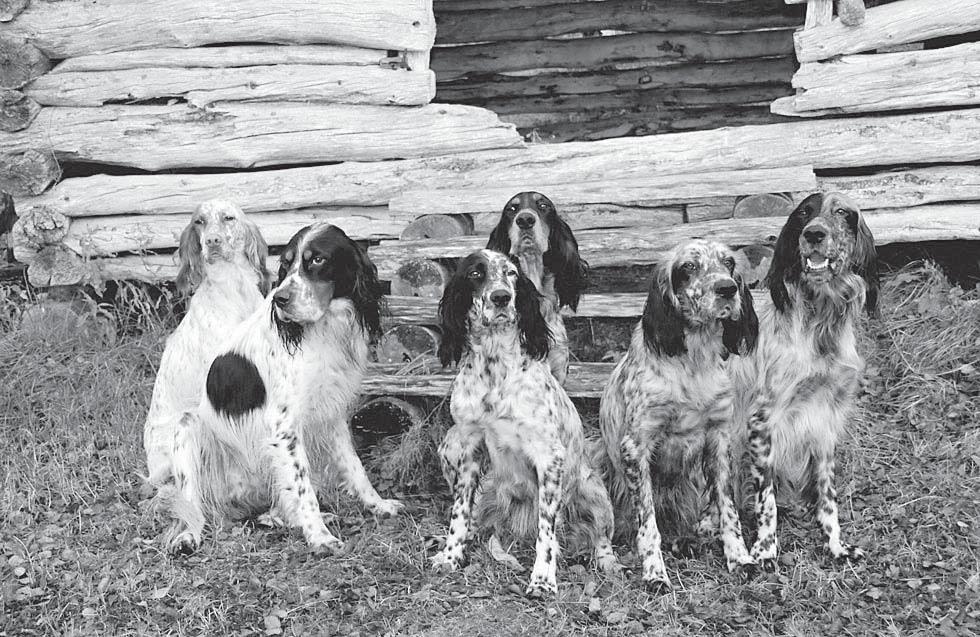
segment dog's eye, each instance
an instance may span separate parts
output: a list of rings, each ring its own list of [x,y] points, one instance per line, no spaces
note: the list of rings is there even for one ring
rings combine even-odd
[[[225,221],[232,221],[236,220],[236,217],[233,215],[225,215],[224,218]]]
[[[205,225],[205,221],[203,218],[199,217],[195,219],[194,220],[193,224],[198,225]]]
[[[515,212],[519,209],[518,208],[517,204],[510,204],[506,207],[506,211],[511,212]]]
[[[727,257],[722,260],[723,263],[730,272],[734,270],[735,264],[734,258]]]
[[[697,271],[697,264],[689,261],[682,264],[681,267],[684,271],[691,273]]]
[[[543,201],[539,201],[538,203],[538,207],[543,210],[545,210],[549,207],[547,203]]]
[[[478,279],[483,277],[482,273],[478,270],[471,270],[467,275],[467,277],[473,279]]]
[[[322,256],[315,256],[310,259],[310,265],[319,266],[325,263],[325,258]]]
[[[834,213],[841,216],[846,216],[847,212],[844,208],[839,208],[834,211]]]
[[[509,271],[507,274],[508,277],[516,278],[518,275],[517,271]]]

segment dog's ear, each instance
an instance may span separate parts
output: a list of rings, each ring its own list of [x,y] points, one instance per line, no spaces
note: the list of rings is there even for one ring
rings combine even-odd
[[[176,279],[176,286],[180,294],[190,296],[202,282],[204,277],[204,261],[198,226],[193,219],[182,231],[178,247],[179,269]]]
[[[740,302],[740,314],[737,320],[726,319],[722,321],[723,329],[723,343],[729,353],[740,355],[747,355],[754,351],[758,340],[759,322],[754,307],[751,291],[742,278],[737,273],[735,277],[739,288]]]
[[[555,290],[558,296],[559,308],[566,305],[576,312],[582,292],[588,284],[588,263],[580,257],[577,242],[571,229],[555,212],[549,222],[549,249],[543,256],[544,269],[551,271],[554,275]]]
[[[865,307],[869,316],[876,318],[880,316],[878,304],[880,286],[877,253],[873,236],[862,216],[859,216],[856,233],[854,252],[852,258],[852,271],[862,277],[866,284],[866,298]]]
[[[506,210],[501,213],[501,217],[491,233],[486,248],[507,255],[510,253],[511,241],[509,232],[512,221],[508,221]]]
[[[467,344],[467,337],[469,326],[469,314],[473,301],[473,285],[470,279],[466,276],[468,269],[464,263],[460,264],[444,290],[439,305],[440,326],[442,334],[438,350],[438,355],[441,363],[445,367],[460,360]]]
[[[799,252],[799,242],[802,231],[811,216],[820,210],[822,203],[822,195],[818,193],[806,197],[790,214],[782,228],[774,248],[774,252],[766,280],[776,311],[784,312],[793,304],[785,284],[798,282],[802,273],[801,259]]]
[[[541,296],[533,282],[519,271],[516,287],[515,305],[517,313],[517,320],[522,342],[528,355],[532,358],[539,360],[544,359],[548,354],[550,348],[551,334],[541,310],[540,302]]]
[[[381,284],[378,278],[377,269],[366,252],[356,241],[350,240],[354,250],[354,263],[355,269],[353,286],[350,297],[361,325],[368,333],[372,343],[378,342],[382,336],[381,321],[381,316],[384,303]]]
[[[257,225],[247,218],[243,218],[242,222],[246,231],[244,247],[244,253],[249,263],[255,271],[259,279],[259,288],[263,296],[268,293],[271,283],[271,276],[267,268],[266,263],[268,256],[268,246]]]
[[[645,342],[652,351],[663,356],[676,356],[686,352],[685,325],[683,317],[675,302],[670,277],[671,263],[660,263],[655,269],[641,321]]]

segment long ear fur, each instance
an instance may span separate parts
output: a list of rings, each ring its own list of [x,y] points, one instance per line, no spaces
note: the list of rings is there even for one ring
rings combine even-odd
[[[878,299],[880,287],[877,254],[873,236],[862,216],[858,221],[856,240],[853,257],[853,272],[864,278],[866,285],[866,299],[865,308],[870,317],[879,317]]]
[[[266,261],[268,257],[268,247],[257,225],[252,220],[243,219],[246,230],[246,237],[244,250],[247,259],[254,269],[259,279],[259,290],[264,296],[269,291],[271,284],[271,277],[266,265]]]
[[[202,282],[204,277],[204,263],[199,231],[197,225],[192,220],[182,232],[179,243],[178,254],[180,265],[176,281],[176,286],[181,295],[190,296]]]
[[[588,282],[588,263],[580,257],[577,242],[570,227],[556,213],[550,221],[549,249],[543,256],[543,266],[554,274],[554,283],[559,302],[559,307],[567,306],[576,311],[582,293]]]
[[[442,334],[438,350],[438,355],[441,363],[445,367],[460,360],[467,344],[469,324],[468,316],[473,303],[473,290],[472,285],[466,277],[464,269],[459,267],[444,290],[439,306],[440,325]]]
[[[502,213],[498,223],[491,232],[486,248],[507,255],[510,253],[511,243],[506,212]]]
[[[723,342],[728,352],[737,355],[746,355],[754,351],[758,340],[759,324],[755,310],[751,292],[740,276],[736,275],[741,299],[739,320],[733,320],[727,319],[722,321],[723,327]]]
[[[641,322],[647,347],[655,353],[669,357],[679,355],[687,351],[685,336],[685,322],[680,311],[669,297],[672,293],[669,274],[670,263],[661,263],[656,267],[642,317]]]
[[[802,273],[799,251],[799,241],[803,226],[800,220],[803,207],[813,206],[814,202],[823,200],[821,194],[814,194],[804,199],[789,216],[782,229],[774,247],[774,254],[765,280],[775,307],[777,311],[784,312],[793,304],[786,286],[786,282],[798,282]]]
[[[551,334],[540,308],[540,295],[533,282],[521,272],[517,279],[515,304],[518,316],[517,321],[521,335],[521,339],[527,353],[530,357],[539,360],[544,359],[549,351]]]
[[[354,247],[355,261],[355,278],[351,298],[360,324],[368,333],[372,343],[378,342],[382,334],[381,325],[381,315],[383,307],[383,298],[381,284],[378,278],[377,269],[365,251],[356,242],[351,241]]]

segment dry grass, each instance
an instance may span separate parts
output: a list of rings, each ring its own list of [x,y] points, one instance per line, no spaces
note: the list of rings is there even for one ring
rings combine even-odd
[[[19,289],[0,289],[0,294],[0,400],[3,483],[0,506],[6,517],[2,530],[0,634],[280,634],[491,635],[750,634],[773,635],[879,634],[972,635],[980,631],[980,371],[980,293],[953,289],[933,267],[906,268],[886,280],[882,320],[870,324],[863,344],[870,364],[863,410],[841,452],[840,490],[845,533],[869,552],[866,562],[839,566],[826,557],[809,516],[789,510],[780,528],[780,572],[744,584],[725,573],[720,549],[712,547],[696,558],[667,557],[676,591],[660,598],[646,594],[634,573],[607,580],[585,563],[562,565],[559,598],[545,602],[526,601],[519,593],[525,573],[510,572],[478,547],[468,568],[452,575],[433,575],[426,567],[445,530],[448,503],[433,453],[445,411],[431,413],[432,426],[363,452],[379,486],[410,504],[405,517],[377,521],[344,496],[332,494],[324,504],[337,514],[331,525],[351,546],[342,558],[312,558],[297,535],[248,525],[229,526],[217,532],[196,557],[173,560],[159,552],[159,538],[166,522],[140,507],[141,427],[163,338],[170,328],[166,298],[154,302],[136,289],[126,289],[128,315],[113,316],[110,331],[94,307],[81,324],[48,319],[17,327],[26,302]],[[628,566],[636,563],[628,547],[617,547]],[[529,566],[528,550],[514,551]]]

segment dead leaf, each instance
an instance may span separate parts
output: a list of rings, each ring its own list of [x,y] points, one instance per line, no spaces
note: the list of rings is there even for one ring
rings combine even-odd
[[[609,613],[606,617],[607,623],[614,624],[618,624],[623,622],[627,619],[628,615],[627,611],[621,610],[616,610]]]
[[[150,595],[151,599],[158,600],[163,599],[168,594],[171,587],[170,585],[164,587],[158,588],[153,590]]]
[[[522,572],[524,568],[517,559],[506,551],[501,545],[495,534],[489,538],[488,545],[488,551],[493,559],[516,572]]]
[[[282,631],[280,619],[275,615],[269,615],[264,618],[265,634],[268,635],[278,635],[282,634]]]
[[[588,612],[592,614],[598,614],[601,609],[601,603],[600,599],[596,597],[592,597],[589,601],[588,606]]]

